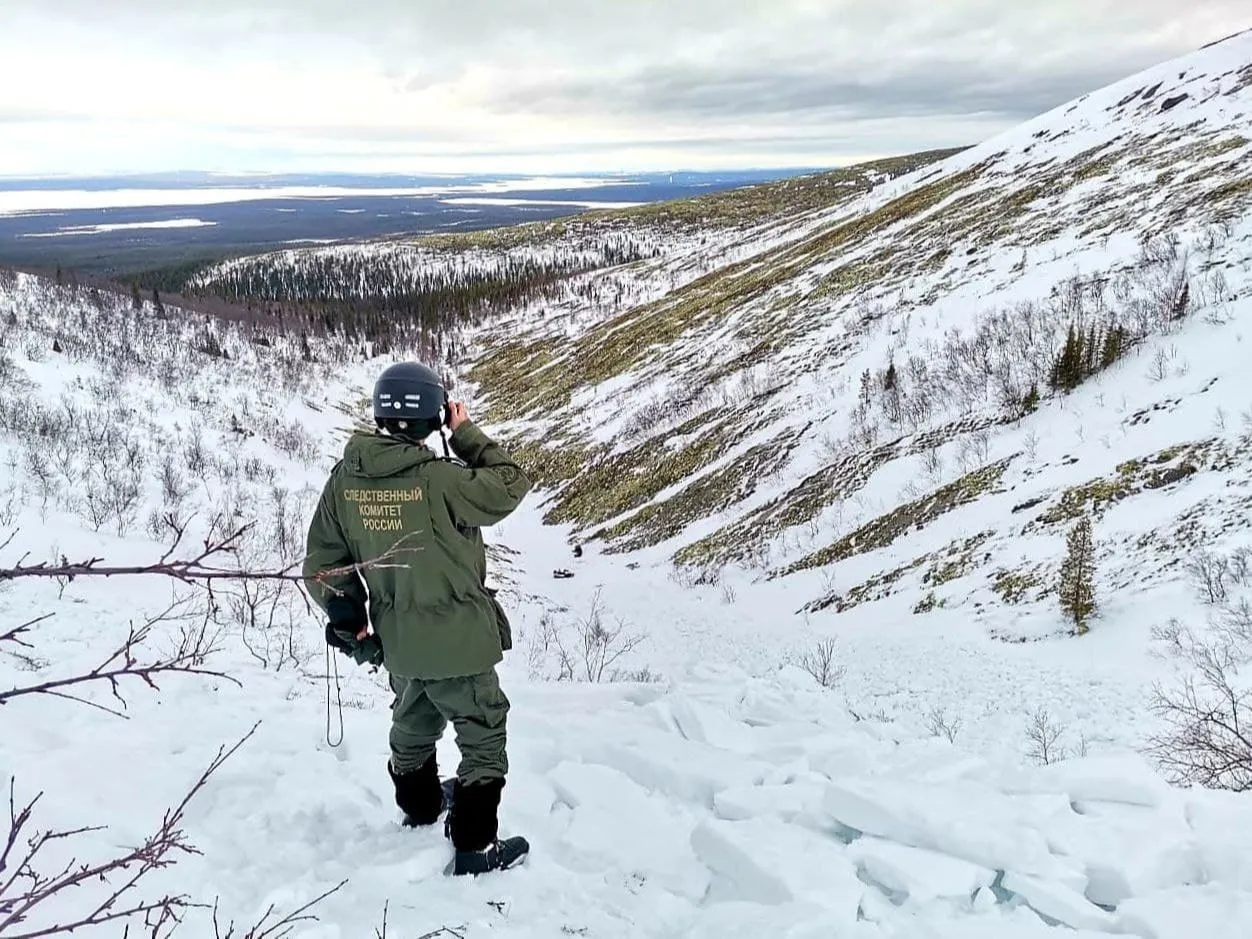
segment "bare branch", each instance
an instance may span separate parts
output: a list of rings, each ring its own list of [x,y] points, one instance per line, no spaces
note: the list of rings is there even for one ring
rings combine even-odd
[[[345,878],[336,885],[291,913],[272,923],[268,921],[277,914],[273,904],[268,908],[261,918],[238,939],[282,939],[290,934],[295,925],[303,922],[316,921],[317,917],[310,915],[308,911],[344,887],[348,882]],[[237,939],[233,922],[226,927],[227,931],[223,933],[217,918],[217,909],[215,904],[213,915],[214,935],[216,939]]]
[[[121,711],[66,693],[63,689],[90,684],[106,684],[115,700],[125,709],[127,703],[121,694],[119,682],[125,679],[137,680],[154,690],[158,689],[157,678],[168,673],[191,674],[219,678],[239,684],[237,680],[226,674],[203,666],[204,659],[210,650],[205,645],[209,640],[204,633],[186,633],[178,647],[172,652],[144,662],[138,658],[139,647],[148,639],[155,626],[172,618],[176,611],[186,603],[185,599],[175,601],[137,627],[132,622],[126,640],[97,665],[84,673],[0,691],[0,707],[18,697],[39,694],[61,697],[98,708],[116,716],[125,716]],[[45,616],[24,625],[26,627],[49,617]]]
[[[23,633],[29,632],[30,628],[48,619],[55,614],[49,613],[26,622],[4,633],[0,633],[0,643],[8,641],[28,649],[33,647],[17,637]]]
[[[0,906],[0,933],[11,939],[35,939],[69,934],[79,929],[121,921],[132,923],[141,922],[150,937],[166,937],[181,921],[181,913],[195,906],[185,894],[166,894],[152,901],[131,897],[147,873],[174,865],[180,855],[199,853],[180,828],[189,802],[204,788],[213,774],[255,734],[259,723],[229,749],[223,747],[178,804],[165,812],[159,827],[138,846],[98,863],[82,863],[74,858],[51,874],[40,868],[41,854],[48,845],[99,829],[85,828],[26,833],[42,792],[18,811],[13,780],[10,784],[10,818],[0,866]],[[103,882],[108,893],[85,912],[42,926],[31,923],[31,916],[60,909],[70,894],[82,886]],[[16,858],[13,851],[22,842],[26,846]]]
[[[71,579],[86,576],[106,577],[141,575],[160,575],[186,583],[212,584],[217,581],[238,581],[261,580],[316,584],[336,593],[342,592],[328,582],[372,569],[408,567],[403,564],[389,563],[399,556],[419,549],[401,547],[413,534],[407,535],[378,557],[344,566],[325,569],[310,577],[295,572],[303,564],[303,558],[281,569],[262,571],[249,571],[217,566],[213,561],[236,554],[241,539],[254,526],[250,523],[219,539],[206,538],[198,554],[178,559],[172,557],[181,542],[183,531],[178,531],[173,544],[156,563],[144,565],[109,566],[102,565],[103,558],[91,558],[85,561],[71,562],[63,558],[59,564],[51,565],[46,562],[25,564],[26,554],[12,567],[0,569],[0,582],[32,577]]]

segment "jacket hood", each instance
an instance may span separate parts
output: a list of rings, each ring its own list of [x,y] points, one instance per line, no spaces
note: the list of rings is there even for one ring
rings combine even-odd
[[[353,475],[369,478],[384,478],[397,475],[434,459],[434,453],[425,447],[378,433],[355,432],[346,444],[343,457],[344,468]]]

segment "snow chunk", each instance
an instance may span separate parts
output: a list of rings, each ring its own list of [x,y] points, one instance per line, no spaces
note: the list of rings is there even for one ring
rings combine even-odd
[[[1129,900],[1119,911],[1117,923],[1119,931],[1157,939],[1245,939],[1252,919],[1252,894],[1218,885],[1206,885],[1186,888],[1176,888]]]
[[[1057,880],[1080,892],[1087,886],[1087,877],[1074,860],[1053,856],[1042,833],[1031,822],[1033,806],[1015,805],[1011,799],[988,788],[965,782],[921,787],[880,780],[829,785],[824,801],[825,810],[839,823],[865,833],[916,847],[928,848],[996,870],[1015,871]]]
[[[1000,884],[1003,888],[1021,897],[1035,910],[1046,917],[1073,928],[1111,931],[1116,921],[1112,915],[1094,905],[1081,894],[1061,884],[1022,874],[1007,873]]]
[[[1072,802],[1101,801],[1151,807],[1158,805],[1171,794],[1168,783],[1139,755],[1117,755],[1113,756],[1092,756],[1067,760],[1036,768],[1003,786],[1006,792],[1062,793],[1068,796]]]
[[[847,855],[861,867],[867,877],[892,892],[905,895],[911,901],[922,904],[941,897],[969,901],[980,888],[990,886],[995,879],[995,872],[987,868],[925,849],[906,846],[876,838],[867,837],[856,840],[848,849]]]
[[[714,813],[721,819],[734,821],[760,817],[775,817],[785,821],[792,821],[799,815],[820,810],[825,784],[814,782],[734,788],[723,791],[714,796]]]
[[[652,796],[623,773],[606,766],[562,762],[548,776],[560,803],[569,808],[568,824],[561,839],[566,849],[556,852],[565,858],[570,867],[578,870],[621,871],[656,882],[676,893],[694,901],[702,897],[709,885],[708,873],[696,861],[688,841],[693,822],[666,799]]]
[[[858,879],[855,866],[845,855],[842,844],[793,826],[782,826],[766,820],[756,819],[738,822],[708,820],[697,826],[691,835],[691,845],[702,862],[712,871],[733,885],[738,895],[733,898],[774,905],[798,901],[806,901],[840,914],[847,926],[855,924],[865,885]]]

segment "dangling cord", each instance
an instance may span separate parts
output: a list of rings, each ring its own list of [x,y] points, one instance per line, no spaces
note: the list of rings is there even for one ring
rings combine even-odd
[[[439,434],[446,459],[450,460],[452,459],[452,455],[449,449],[448,439],[441,429]]]
[[[326,711],[325,736],[327,744],[333,749],[341,745],[344,737],[343,709],[339,673],[337,661],[328,644],[326,650]],[[338,714],[338,741],[332,741],[332,675],[334,687],[334,696]]]

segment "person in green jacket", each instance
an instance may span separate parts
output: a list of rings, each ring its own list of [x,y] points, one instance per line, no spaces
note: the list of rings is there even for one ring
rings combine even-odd
[[[477,874],[510,867],[529,852],[525,838],[498,839],[498,807],[507,772],[506,720],[510,705],[494,669],[512,644],[509,620],[486,582],[486,556],[480,528],[501,521],[517,508],[532,483],[507,453],[471,421],[463,403],[450,401],[436,372],[415,362],[389,366],[378,378],[373,395],[374,432],[357,432],[350,438],[325,487],[309,528],[303,573],[314,601],[327,613],[327,642],[358,662],[385,667],[394,693],[388,769],[407,826],[433,825],[447,807],[445,833],[455,846],[454,874]],[[450,721],[462,758],[452,787],[440,785],[435,746]],[[451,447],[461,462],[438,458],[424,443],[445,425],[451,430]]]

